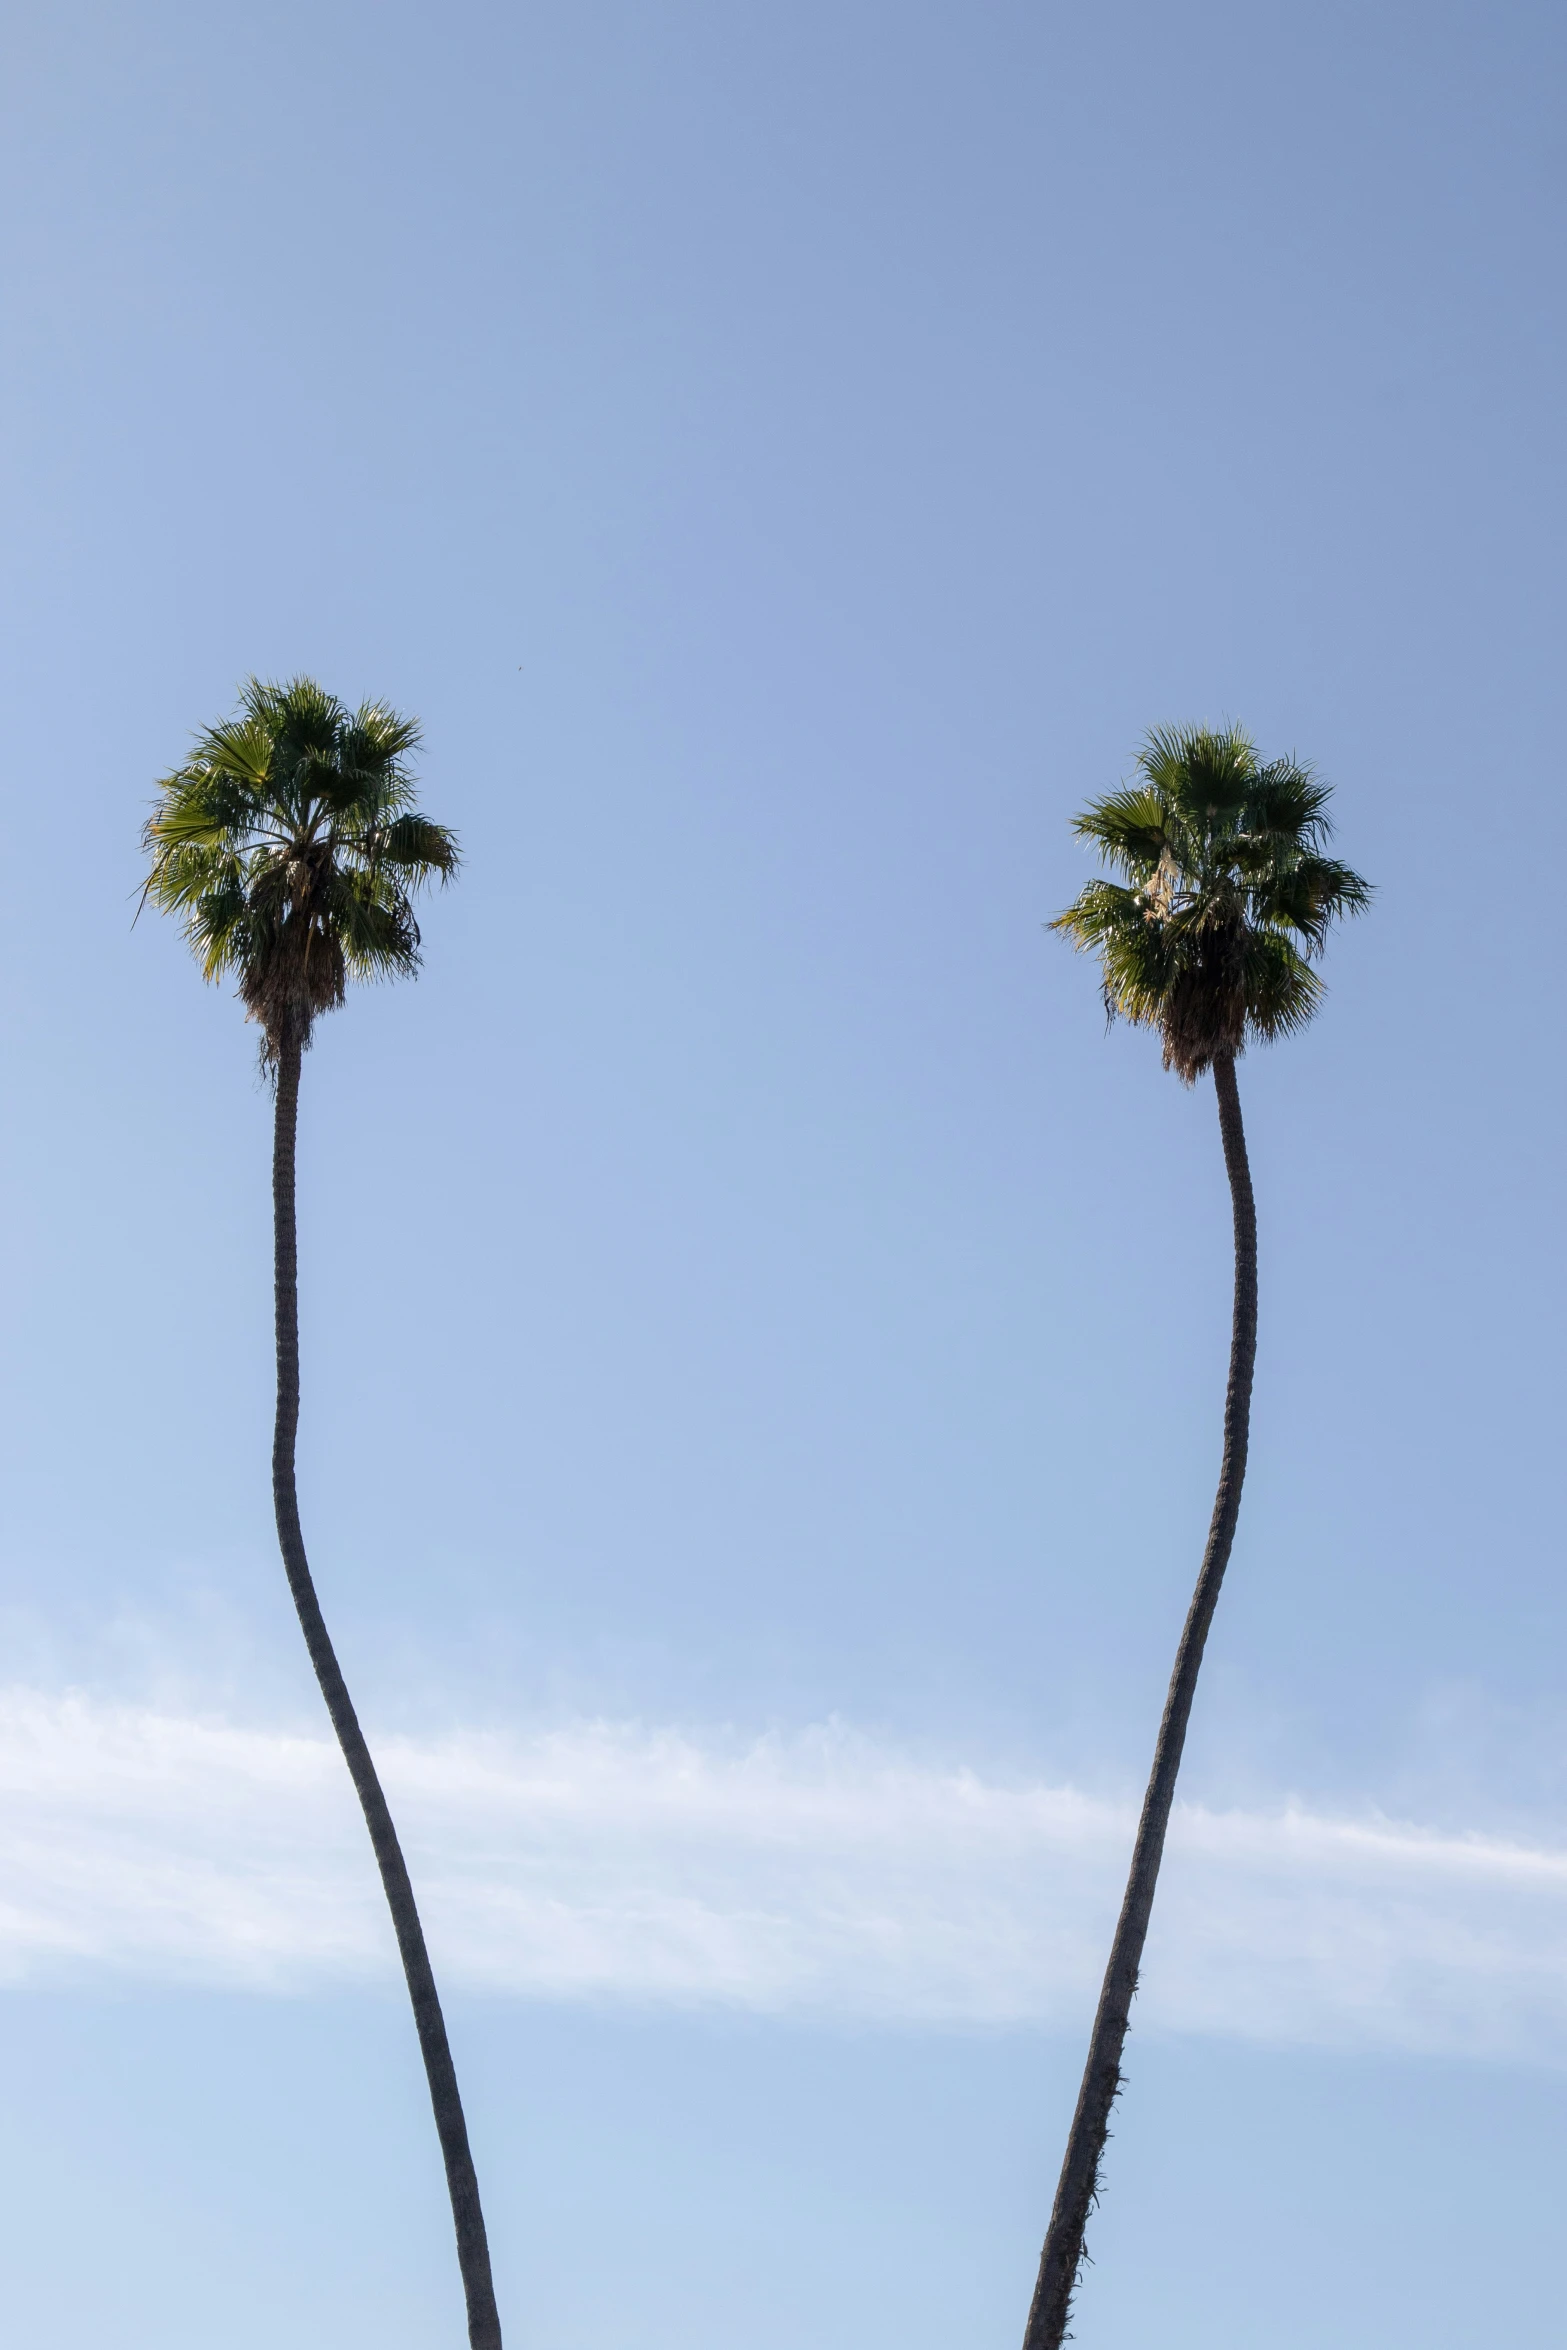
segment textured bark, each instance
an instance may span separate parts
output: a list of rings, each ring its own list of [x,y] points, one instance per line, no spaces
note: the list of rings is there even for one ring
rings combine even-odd
[[[295,1200],[295,1158],[302,1038],[284,1035],[278,1055],[273,1169],[277,1399],[273,1461],[273,1493],[280,1550],[310,1657],[362,1809],[389,1906],[412,2005],[446,2171],[466,2301],[470,2350],[501,2350],[502,2341],[480,2198],[452,2056],[413,1891],[390,1812],[324,1623],[304,1548],[297,1503],[295,1453],[300,1397]]]
[[[1222,1141],[1232,1195],[1234,1230],[1234,1302],[1221,1471],[1205,1553],[1172,1673],[1125,1892],[1092,2031],[1089,2052],[1064,2158],[1024,2340],[1024,2350],[1058,2350],[1064,2340],[1082,2257],[1086,2224],[1097,2199],[1099,2170],[1112,2106],[1121,2084],[1121,2061],[1188,1723],[1204,1648],[1236,1529],[1246,1463],[1257,1326],[1257,1252],[1255,1211],[1233,1056],[1226,1053],[1213,1062]]]

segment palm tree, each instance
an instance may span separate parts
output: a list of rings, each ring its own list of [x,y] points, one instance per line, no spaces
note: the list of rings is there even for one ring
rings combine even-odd
[[[456,838],[416,809],[408,759],[420,741],[417,724],[376,703],[351,712],[308,678],[281,685],[249,681],[236,716],[203,732],[185,764],[164,779],[143,839],[152,859],[143,897],[177,915],[209,981],[234,975],[275,1090],[273,1173],[277,1397],[272,1471],[275,1516],[283,1562],[312,1664],[365,1817],[395,1930],[423,2055],[453,2210],[471,2350],[500,2350],[501,2338],[481,2203],[453,2061],[413,1890],[387,1802],[323,1620],[303,1542],[296,1491],[295,1448],[300,1399],[295,1190],[297,1115],[302,1060],[318,1016],[343,1004],[348,982],[410,974],[418,968],[420,936],[410,900],[418,888],[457,870]]]
[[[1234,1306],[1220,1478],[1204,1556],[1177,1653],[1025,2334],[1023,2350],[1059,2350],[1067,2329],[1111,2111],[1122,2082],[1121,2062],[1190,1712],[1205,1644],[1235,1534],[1246,1462],[1257,1321],[1256,1217],[1236,1077],[1236,1060],[1250,1039],[1272,1040],[1305,1027],[1320,1003],[1323,985],[1312,967],[1334,919],[1364,910],[1372,892],[1358,875],[1326,854],[1329,789],[1291,759],[1264,764],[1244,732],[1188,728],[1152,732],[1139,757],[1140,780],[1091,804],[1074,826],[1125,879],[1095,878],[1052,926],[1100,959],[1106,1012],[1159,1031],[1165,1066],[1190,1085],[1211,1068],[1233,1208]]]

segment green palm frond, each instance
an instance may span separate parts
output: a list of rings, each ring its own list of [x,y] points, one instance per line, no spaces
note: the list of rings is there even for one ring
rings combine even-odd
[[[406,895],[371,872],[356,870],[335,875],[325,901],[331,930],[341,948],[346,967],[356,977],[370,978],[408,974],[418,967],[420,938],[418,927]]]
[[[1294,761],[1286,758],[1259,769],[1255,784],[1248,798],[1248,830],[1256,835],[1286,843],[1303,850],[1313,847],[1332,830],[1325,812],[1331,789]]]
[[[1190,1083],[1221,1053],[1240,1053],[1249,1037],[1271,1039],[1304,1027],[1322,1001],[1322,982],[1312,966],[1334,921],[1367,909],[1372,888],[1352,869],[1326,854],[1330,788],[1292,758],[1264,765],[1242,729],[1156,728],[1138,756],[1139,780],[1093,802],[1073,825],[1133,887],[1099,877],[1050,925],[1099,959],[1107,1011],[1161,1032],[1165,1063]]]
[[[1334,919],[1366,910],[1371,894],[1368,885],[1347,866],[1328,858],[1308,854],[1292,864],[1278,859],[1254,881],[1251,892],[1253,920],[1279,930],[1293,931],[1308,942],[1310,952],[1320,951]]]
[[[381,835],[377,849],[381,862],[425,880],[437,876],[443,884],[457,869],[457,850],[450,832],[414,811],[395,816]]]
[[[1291,940],[1279,932],[1258,931],[1247,933],[1243,969],[1248,1023],[1253,1032],[1267,1041],[1302,1029],[1316,1013],[1324,993],[1323,981]]]
[[[143,897],[177,916],[208,980],[234,974],[248,1012],[263,1028],[263,1059],[273,1063],[287,1034],[307,1044],[314,1018],[342,1002],[348,980],[397,976],[417,970],[420,941],[411,896],[432,880],[447,881],[460,864],[455,835],[417,811],[410,758],[421,742],[417,723],[376,702],[352,711],[309,678],[278,682],[246,681],[237,715],[202,732],[185,764],[164,779],[143,836],[150,861]]]
[[[1073,826],[1079,837],[1098,845],[1114,868],[1136,880],[1146,880],[1158,865],[1168,846],[1168,806],[1155,790],[1146,786],[1128,788],[1107,796],[1077,817]]]

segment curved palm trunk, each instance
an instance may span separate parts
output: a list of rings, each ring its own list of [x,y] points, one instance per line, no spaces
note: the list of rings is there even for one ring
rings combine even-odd
[[[1235,1277],[1231,1349],[1220,1479],[1203,1561],[1176,1657],[1137,1834],[1128,1881],[1107,1966],[1024,2339],[1024,2350],[1059,2350],[1065,2335],[1112,2106],[1121,2084],[1121,2058],[1159,1871],[1184,1741],[1205,1643],[1232,1546],[1245,1472],[1257,1326],[1256,1218],[1233,1056],[1224,1055],[1213,1062],[1223,1148],[1233,1201]]]
[[[467,2308],[469,2350],[500,2350],[502,2341],[478,2185],[438,1994],[410,1881],[391,1815],[323,1620],[306,1556],[297,1505],[295,1451],[300,1398],[295,1200],[295,1158],[302,1038],[290,1037],[282,1042],[277,1073],[273,1172],[277,1394],[273,1463],[274,1511],[285,1568],[312,1664],[360,1802],[389,1905],[416,2022],[446,2171]]]

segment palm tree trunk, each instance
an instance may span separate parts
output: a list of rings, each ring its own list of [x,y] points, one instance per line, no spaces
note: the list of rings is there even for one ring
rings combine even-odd
[[[1233,1055],[1222,1055],[1213,1064],[1222,1140],[1233,1205],[1235,1274],[1231,1349],[1220,1479],[1204,1557],[1175,1661],[1123,1900],[1092,2031],[1090,2047],[1051,2215],[1024,2340],[1024,2350],[1061,2350],[1080,2267],[1087,2221],[1097,2200],[1099,2171],[1112,2106],[1121,2086],[1121,2063],[1187,1727],[1206,1640],[1232,1546],[1245,1472],[1257,1326],[1257,1257],[1256,1218]]]
[[[389,1809],[323,1620],[305,1552],[297,1504],[295,1450],[300,1400],[295,1192],[297,1114],[303,1038],[288,1034],[280,1042],[277,1075],[273,1171],[277,1401],[273,1458],[273,1490],[278,1537],[291,1592],[319,1684],[363,1811],[393,1922],[426,2070],[454,2217],[459,2261],[466,2299],[470,2350],[501,2350],[502,2341],[480,2198],[453,2061],[411,1883]]]

